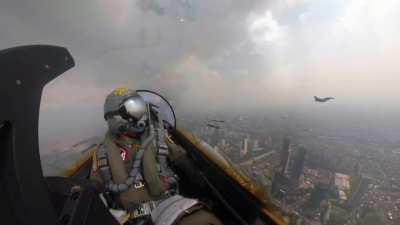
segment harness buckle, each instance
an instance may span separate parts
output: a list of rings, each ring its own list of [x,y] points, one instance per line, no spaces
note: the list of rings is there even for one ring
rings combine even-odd
[[[151,215],[151,213],[156,206],[156,203],[152,201],[149,202],[141,204],[138,208],[133,211],[133,218],[137,218],[145,216],[147,216]]]
[[[138,182],[134,184],[134,188],[137,189],[144,187],[144,183],[140,181],[138,181]]]

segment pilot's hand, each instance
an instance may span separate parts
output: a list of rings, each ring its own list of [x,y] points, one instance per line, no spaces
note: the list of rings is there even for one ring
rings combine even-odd
[[[187,151],[182,147],[181,146],[174,143],[170,140],[166,139],[166,143],[169,149],[169,159],[173,165],[183,173],[185,174],[185,176],[191,179],[191,181],[202,187],[205,185],[200,178],[199,171],[193,163],[187,154]]]
[[[165,141],[168,147],[169,153],[169,159],[173,162],[179,161],[181,159],[186,156],[186,151],[180,146],[172,142],[172,140],[165,139],[167,140]]]

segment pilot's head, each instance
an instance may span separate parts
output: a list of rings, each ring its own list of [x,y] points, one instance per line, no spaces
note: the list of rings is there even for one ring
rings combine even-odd
[[[110,129],[113,134],[120,134],[125,132],[134,133],[140,133],[144,131],[146,125],[145,121],[147,109],[147,105],[143,98],[136,92],[132,90],[125,88],[117,88],[108,95],[105,102],[104,107],[104,117],[107,122]]]

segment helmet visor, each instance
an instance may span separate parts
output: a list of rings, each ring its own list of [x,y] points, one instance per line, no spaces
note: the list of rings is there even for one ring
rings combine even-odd
[[[139,97],[133,97],[128,99],[123,103],[123,107],[125,108],[127,114],[137,120],[140,120],[146,112],[146,104],[143,99],[142,99]]]

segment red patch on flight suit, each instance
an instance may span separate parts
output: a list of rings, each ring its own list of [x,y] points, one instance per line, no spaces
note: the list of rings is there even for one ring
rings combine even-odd
[[[123,161],[127,160],[128,156],[128,151],[126,149],[122,148],[120,148],[120,154]]]

